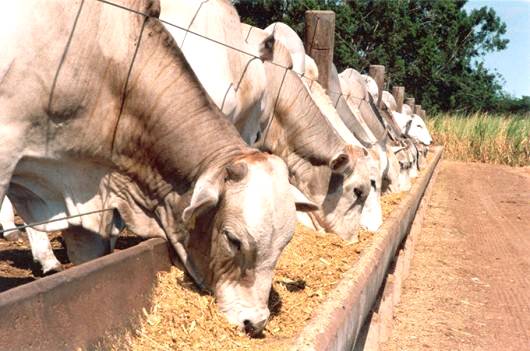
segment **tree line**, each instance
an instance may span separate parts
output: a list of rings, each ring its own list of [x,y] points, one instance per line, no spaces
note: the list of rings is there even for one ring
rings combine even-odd
[[[480,59],[487,53],[505,49],[509,41],[502,36],[506,33],[506,26],[491,8],[485,7],[467,12],[463,8],[467,0],[363,0],[349,1],[327,0],[235,0],[234,2],[243,22],[262,28],[274,22],[280,21],[289,25],[303,38],[305,10],[333,10],[336,14],[334,61],[339,71],[349,66],[364,73],[370,64],[381,64],[386,66],[388,85],[405,85],[407,92],[431,112],[442,111],[458,111],[465,112],[482,111],[524,113],[530,111],[530,97],[515,98],[502,91],[502,76],[485,68]]]

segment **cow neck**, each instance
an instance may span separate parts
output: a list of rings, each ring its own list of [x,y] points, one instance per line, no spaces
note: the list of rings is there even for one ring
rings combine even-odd
[[[266,64],[267,74],[270,85],[268,91],[274,107],[270,123],[269,131],[265,133],[263,140],[263,146],[275,154],[282,155],[293,153],[315,165],[328,165],[333,157],[345,147],[345,143],[334,130],[320,110],[296,73],[288,70],[282,86],[280,86],[284,72],[282,68]],[[270,75],[272,69],[275,73]]]
[[[336,132],[316,104],[301,80],[294,72],[288,71],[279,95],[278,91],[284,71],[281,69],[275,73],[281,78],[272,80],[276,85],[268,88],[268,93],[272,91],[274,99],[278,98],[268,132],[262,140],[262,147],[279,156],[286,162],[290,172],[292,182],[314,202],[322,202],[327,192],[332,173],[329,165],[332,157],[345,149],[345,142]],[[268,78],[271,78],[270,71],[268,71]]]
[[[374,134],[379,141],[387,135],[387,130],[382,117],[379,107],[377,107],[376,103],[373,98],[369,93],[368,95],[368,99],[367,103],[369,106],[372,113],[369,114],[365,120],[367,124]]]
[[[346,126],[363,146],[369,148],[377,141],[374,138],[367,134],[360,122],[351,110],[342,92],[342,87],[341,88],[338,72],[334,64],[333,63],[328,83],[328,94],[335,105],[336,110]],[[341,92],[340,95],[336,92]]]
[[[360,141],[362,145],[368,148],[374,146],[372,145],[378,141],[368,134],[361,124],[360,122],[351,110],[343,96],[341,96],[337,105],[337,111],[339,115],[348,128],[356,138]]]
[[[120,167],[127,173],[132,173],[146,187],[155,192],[167,192],[166,185],[174,189],[186,190],[202,174],[208,169],[221,168],[239,156],[253,151],[243,141],[235,128],[221,113],[203,89],[187,62],[169,34],[158,20],[150,18],[147,22],[134,65],[132,69],[123,113],[118,123],[114,147],[114,151]]]

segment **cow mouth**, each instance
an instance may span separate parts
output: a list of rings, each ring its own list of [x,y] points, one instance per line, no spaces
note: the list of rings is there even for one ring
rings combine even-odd
[[[257,330],[251,322],[247,320],[244,321],[244,326],[243,328],[245,333],[249,336],[253,338],[262,338],[264,337],[263,333],[263,329],[259,330]]]

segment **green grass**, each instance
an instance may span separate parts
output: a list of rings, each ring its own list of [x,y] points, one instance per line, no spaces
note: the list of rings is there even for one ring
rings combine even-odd
[[[503,164],[514,166],[530,166],[530,114],[524,115],[511,115],[505,116],[482,113],[476,113],[469,115],[447,114],[438,115],[428,118],[427,124],[435,142],[444,145],[444,153],[446,158],[467,161],[475,161],[488,163]]]

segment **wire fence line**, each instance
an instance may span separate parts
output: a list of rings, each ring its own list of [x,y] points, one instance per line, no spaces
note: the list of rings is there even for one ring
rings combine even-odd
[[[114,151],[119,122],[124,109],[127,96],[128,84],[141,42],[147,20],[152,17],[148,14],[113,2],[108,0],[97,0],[98,2],[124,10],[145,17],[142,25],[133,54],[121,96],[120,107],[111,142],[111,155]],[[188,34],[191,34],[245,55],[251,58],[248,62],[235,88],[236,93],[237,92],[251,62],[256,59],[261,60],[261,58],[255,54],[201,34],[190,30],[204,3],[209,0],[206,0],[201,3],[187,28],[178,25],[159,18],[155,18],[162,23],[181,30],[185,32],[184,38],[180,47],[183,45]],[[76,14],[72,29],[70,33],[54,77],[48,105],[50,110],[53,99],[53,95],[59,76],[72,42],[77,26],[80,15],[86,0],[82,0]],[[265,141],[274,117],[277,105],[287,73],[289,70],[304,79],[310,81],[309,91],[311,91],[313,84],[319,81],[308,77],[303,73],[295,72],[292,68],[271,60],[266,62],[284,69],[280,86],[278,90],[272,114],[267,124],[263,134],[262,142]],[[44,221],[40,221],[13,227],[0,229],[0,234],[2,234],[26,228],[92,215],[115,210],[114,208],[104,208],[87,212]],[[350,94],[344,94],[340,91],[327,90],[327,93],[337,95],[337,99],[334,105],[335,109],[343,96],[348,101],[352,99],[360,101],[357,107],[364,103],[370,104],[364,97],[357,97]],[[230,83],[222,103],[221,111],[224,106],[225,99],[234,84]],[[103,202],[103,207],[105,207],[109,196],[107,191],[107,197]],[[247,41],[253,27],[250,28],[245,41]],[[110,177],[107,182],[107,188],[109,187]],[[48,139],[46,146],[48,148]]]

